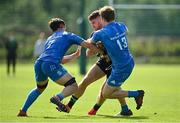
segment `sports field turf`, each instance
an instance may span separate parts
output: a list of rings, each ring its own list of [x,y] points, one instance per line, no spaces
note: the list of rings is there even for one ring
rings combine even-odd
[[[0,122],[7,122],[11,121],[20,122],[34,122],[32,121],[41,122],[135,122],[180,122],[180,65],[136,65],[136,66],[130,78],[126,81],[122,87],[125,89],[145,89],[145,94],[144,103],[142,109],[137,111],[135,108],[135,103],[133,98],[127,98],[128,104],[134,114],[132,117],[114,117],[115,114],[119,112],[120,108],[117,100],[107,100],[101,108],[97,114],[97,116],[93,116],[89,117],[87,113],[94,104],[99,90],[104,80],[104,78],[91,85],[83,96],[76,104],[69,114],[61,113],[56,111],[55,106],[49,103],[49,98],[53,95],[59,92],[62,88],[57,85],[51,81],[49,81],[49,84],[46,90],[32,106],[29,110],[28,115],[30,116],[24,118],[16,116],[18,111],[21,107],[28,93],[31,89],[35,87],[33,67],[33,64],[17,64],[17,72],[16,76],[7,76],[6,71],[5,64],[0,64]],[[75,77],[78,82],[83,78],[78,73],[79,70],[77,65],[71,64],[67,64],[66,67]],[[63,102],[68,103],[69,98]]]

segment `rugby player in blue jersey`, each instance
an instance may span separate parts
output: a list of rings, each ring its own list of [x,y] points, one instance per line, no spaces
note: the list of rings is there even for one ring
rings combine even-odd
[[[86,42],[80,37],[72,33],[65,31],[66,27],[65,23],[62,19],[58,18],[52,18],[49,22],[49,27],[52,29],[53,33],[47,40],[45,44],[45,49],[44,51],[39,57],[36,61],[34,67],[37,86],[35,89],[31,90],[27,97],[27,98],[23,106],[17,115],[18,116],[27,116],[27,111],[29,108],[33,103],[46,88],[48,84],[48,77],[56,83],[65,87],[62,91],[62,92],[54,96],[50,99],[50,102],[56,105],[58,110],[59,109],[66,109],[64,104],[61,102],[64,98],[73,94],[78,88],[78,86],[74,77],[64,69],[61,63],[65,63],[72,60],[76,58],[80,55],[80,51],[78,49],[76,53],[66,56],[64,56],[66,52],[70,47],[71,45],[75,44],[80,45],[87,48],[91,48],[95,49],[95,46],[87,42]]]
[[[101,18],[103,28],[95,32],[92,37],[88,40],[88,42],[95,43],[99,41],[101,41],[105,48],[106,48],[108,56],[109,56],[112,62],[112,70],[110,75],[107,80],[102,89],[102,94],[103,98],[112,99],[119,99],[127,97],[132,97],[134,98],[137,105],[136,108],[137,110],[141,108],[143,102],[144,92],[143,90],[131,91],[127,91],[123,90],[120,88],[121,86],[128,78],[132,72],[134,67],[134,61],[128,47],[128,43],[127,39],[126,34],[127,29],[125,24],[124,23],[116,22],[115,19],[115,9],[110,6],[106,6],[104,7],[103,7],[99,10]]]
[[[70,100],[67,105],[69,110],[67,110],[69,114],[70,110],[76,102],[84,93],[87,87],[92,83],[105,76],[108,78],[111,72],[111,61],[108,57],[106,50],[102,47],[102,43],[100,43],[96,45],[102,50],[102,54],[100,54],[98,53],[99,58],[100,57],[96,63],[92,66],[85,76],[81,82],[78,86],[78,91],[75,92],[75,94],[73,94]],[[94,30],[95,31],[96,31],[102,28],[102,25],[100,17],[99,10],[96,10],[92,12],[88,17],[89,22]],[[95,105],[93,107],[88,113],[88,115],[96,115],[97,112],[105,100],[102,96],[100,91],[98,98],[97,96],[97,101]],[[121,105],[121,110],[120,115],[127,116],[133,115],[132,114],[132,112],[128,107],[126,103],[125,98],[120,98],[119,101]],[[87,49],[86,55],[89,56],[94,55],[94,52],[90,51],[92,50]]]

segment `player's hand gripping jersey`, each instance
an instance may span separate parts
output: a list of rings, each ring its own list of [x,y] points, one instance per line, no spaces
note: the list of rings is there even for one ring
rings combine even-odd
[[[104,59],[107,63],[111,63],[111,61],[107,53],[107,51],[103,45],[101,41],[99,41],[96,43],[96,47],[101,51],[96,55],[102,59]]]

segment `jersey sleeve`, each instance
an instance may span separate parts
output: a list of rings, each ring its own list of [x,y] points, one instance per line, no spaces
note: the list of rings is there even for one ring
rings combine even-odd
[[[101,40],[100,37],[100,31],[95,31],[97,32],[94,32],[91,38],[91,40],[95,43]]]
[[[124,25],[126,24],[122,22],[122,23],[119,24],[121,25],[124,32],[128,32],[128,29],[126,25]]]
[[[78,45],[80,45],[84,40],[84,39],[77,35],[73,33],[71,33],[70,36],[70,40],[74,43]]]

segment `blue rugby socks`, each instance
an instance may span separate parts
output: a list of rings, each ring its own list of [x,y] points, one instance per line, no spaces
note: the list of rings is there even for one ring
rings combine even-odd
[[[60,100],[61,102],[64,98],[64,95],[61,93],[60,93],[56,95]]]
[[[128,106],[127,105],[123,105],[123,107],[121,104],[121,108],[122,112],[128,112],[129,110]]]
[[[136,97],[140,94],[139,93],[138,91],[128,91],[128,97]]]
[[[41,93],[40,92],[36,87],[34,90],[33,88],[32,92],[31,90],[23,106],[22,111],[26,112],[28,109],[38,97]]]

